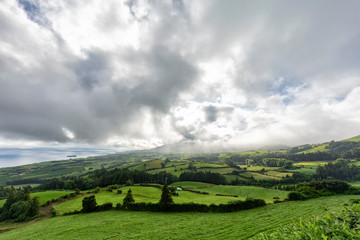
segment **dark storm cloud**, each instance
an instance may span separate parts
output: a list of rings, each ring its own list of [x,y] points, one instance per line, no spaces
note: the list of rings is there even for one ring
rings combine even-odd
[[[108,81],[109,77],[109,73],[111,72],[111,69],[108,69],[108,63],[106,57],[106,55],[99,52],[88,52],[86,59],[78,61],[69,65],[73,69],[76,74],[81,86],[85,89],[89,90],[93,89],[96,85],[103,84]]]
[[[124,50],[122,58],[129,62],[134,71],[123,79],[115,79],[111,81],[113,71],[110,59],[117,55],[113,53],[95,50],[86,52],[86,59],[73,59],[67,64],[74,73],[59,79],[54,79],[55,85],[44,85],[54,73],[49,69],[43,69],[36,76],[37,84],[30,84],[26,80],[26,76],[22,74],[12,75],[13,83],[3,76],[0,80],[2,84],[0,99],[0,110],[2,117],[0,121],[0,130],[8,137],[25,137],[31,139],[40,139],[46,141],[56,141],[60,142],[71,141],[64,134],[62,128],[68,129],[74,133],[77,139],[89,142],[97,142],[105,139],[115,132],[126,134],[137,129],[129,129],[128,124],[139,121],[143,118],[141,111],[144,107],[150,109],[154,115],[167,114],[170,108],[178,98],[179,93],[189,89],[196,80],[197,70],[178,54],[171,51],[165,46],[156,46],[149,51],[142,51]],[[122,80],[129,80],[136,84],[132,87],[122,83]],[[146,73],[137,72],[135,68],[141,66]],[[10,72],[3,67],[2,72]],[[65,84],[61,81],[67,79]]]
[[[148,62],[151,73],[147,76],[141,76],[139,80],[140,84],[133,89],[132,90],[133,101],[130,103],[135,104],[146,105],[156,110],[166,113],[177,98],[179,92],[189,89],[196,79],[197,75],[196,69],[176,53],[169,51],[165,46],[155,46],[152,50],[150,54],[146,56],[146,61]]]

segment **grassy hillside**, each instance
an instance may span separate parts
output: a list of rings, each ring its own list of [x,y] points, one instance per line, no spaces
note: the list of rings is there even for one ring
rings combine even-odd
[[[41,221],[7,232],[1,234],[1,239],[7,240],[14,239],[111,239],[247,239],[261,232],[270,232],[281,225],[291,223],[293,219],[304,218],[342,209],[342,204],[353,198],[359,198],[359,196],[331,196],[306,201],[294,202],[289,202],[278,204],[273,204],[260,208],[231,213],[164,213],[142,212],[123,212],[113,211],[67,216],[59,216]]]
[[[345,141],[360,142],[360,135],[358,136],[356,136],[348,139],[342,140]]]
[[[234,161],[238,164],[245,164],[245,159],[258,159],[281,155],[298,154],[335,151],[347,150],[358,147],[358,143],[360,143],[360,136],[356,136],[339,142],[329,142],[321,144],[308,144],[284,150],[255,150],[235,153],[201,154],[167,153],[138,151],[136,152],[76,159],[58,161],[54,161],[38,163],[14,167],[0,168],[0,185],[12,185],[37,184],[49,178],[54,178],[84,175],[97,169],[105,168],[109,169],[117,167],[128,168],[134,170],[148,171],[154,173],[164,171],[179,176],[182,172],[190,171],[189,166],[190,162],[197,171],[206,171],[215,172],[223,174],[231,174],[235,166],[230,167],[225,163]],[[279,179],[286,175],[278,173],[279,167],[272,167],[260,166],[256,165],[238,165],[242,168],[246,168],[251,173],[240,177],[247,178],[252,176],[256,179]],[[299,172],[308,173],[313,173],[312,167],[307,169],[300,169]],[[272,171],[268,174],[260,174],[257,172],[263,169],[266,171]]]
[[[264,199],[268,203],[272,203],[275,197],[282,199],[287,198],[287,192],[271,189],[267,189],[259,187],[245,186],[225,186],[194,182],[178,182],[171,185],[174,186],[180,186],[185,189],[196,190],[209,193],[208,195],[200,194],[187,191],[178,191],[179,196],[173,196],[174,203],[187,203],[191,202],[205,204],[224,204],[236,200],[245,200],[247,197]],[[123,194],[118,194],[115,192],[100,192],[95,194],[97,203],[102,204],[109,202],[113,203],[114,207],[118,203],[122,203],[128,189],[131,188],[134,198],[136,202],[149,202],[154,203],[159,202],[161,194],[161,189],[153,187],[132,186],[130,187],[125,187],[121,188]],[[82,206],[82,199],[86,196],[83,196],[61,203],[53,208],[60,214],[76,210],[81,210]],[[216,194],[229,195],[238,195],[238,197],[224,196],[216,196]]]
[[[32,193],[30,195],[31,198],[38,197],[39,197],[39,204],[41,205],[45,203],[50,200],[51,201],[52,199],[56,199],[63,196],[67,195],[72,192],[66,191],[48,191],[44,192],[40,192]],[[2,199],[4,200],[0,200],[0,207],[2,207],[6,201],[6,199]]]

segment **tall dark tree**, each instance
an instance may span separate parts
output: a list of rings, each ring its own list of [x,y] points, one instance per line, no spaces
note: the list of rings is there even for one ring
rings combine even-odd
[[[170,191],[167,184],[165,184],[162,189],[162,193],[161,198],[159,202],[159,203],[162,208],[166,208],[170,205],[174,203],[174,202],[171,195]]]
[[[131,189],[129,189],[124,199],[123,200],[123,205],[125,208],[130,204],[134,203],[135,201],[133,197]]]

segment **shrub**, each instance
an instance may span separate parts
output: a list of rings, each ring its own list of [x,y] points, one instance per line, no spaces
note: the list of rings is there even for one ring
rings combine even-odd
[[[117,190],[117,194],[122,194],[122,190]]]
[[[93,191],[93,193],[98,193],[100,190],[99,186],[98,188],[97,186]]]
[[[71,193],[70,192],[69,197],[73,198],[76,197],[76,193]]]
[[[122,205],[119,203],[117,203],[115,209],[117,210],[121,210],[122,209]]]
[[[301,193],[296,191],[293,191],[289,193],[287,199],[290,201],[305,200],[306,198],[306,196]]]
[[[297,187],[297,192],[301,193],[301,194],[305,195],[306,198],[316,198],[320,196],[319,192],[315,190],[315,189],[308,186],[303,186],[298,188]]]
[[[109,202],[110,203],[105,203],[101,205],[97,206],[97,211],[103,211],[112,210],[113,208],[113,204]]]
[[[57,215],[56,210],[52,207],[50,211],[52,217],[55,217]]]
[[[85,197],[82,201],[82,212],[91,212],[96,211],[97,207],[96,198],[95,200],[95,195],[90,195],[92,196]]]

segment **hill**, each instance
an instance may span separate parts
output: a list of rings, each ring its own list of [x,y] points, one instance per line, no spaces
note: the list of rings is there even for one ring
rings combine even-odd
[[[7,232],[1,234],[1,239],[7,240],[14,239],[112,239],[247,239],[261,232],[270,232],[281,225],[287,224],[291,223],[293,219],[305,218],[306,219],[312,216],[340,210],[343,204],[348,202],[351,198],[358,198],[358,196],[331,196],[305,201],[274,204],[259,208],[232,213],[168,213],[109,211],[96,213],[74,215],[70,216],[61,216],[36,222],[27,223],[26,226]]]
[[[228,153],[203,153],[199,154],[189,153],[162,153],[158,151],[142,151],[130,152],[119,154],[59,161],[44,162],[14,167],[0,168],[0,185],[18,185],[39,184],[50,178],[68,178],[88,175],[98,169],[128,168],[134,170],[147,171],[151,173],[166,172],[178,176],[185,172],[194,171],[192,170],[216,172],[224,175],[230,181],[236,179],[243,180],[254,178],[258,180],[265,179],[275,179],[279,180],[287,175],[290,176],[295,172],[299,172],[307,174],[313,174],[317,166],[336,159],[342,157],[350,159],[360,158],[360,135],[352,138],[347,139],[337,142],[333,141],[321,144],[308,144],[287,149],[277,150],[256,150]],[[295,162],[294,166],[299,166],[298,170],[284,169],[285,166],[271,165],[267,159],[275,159],[286,159]],[[302,162],[318,162],[315,167],[310,167]],[[243,170],[238,174],[231,174],[239,169]],[[191,163],[194,168],[189,168]]]

